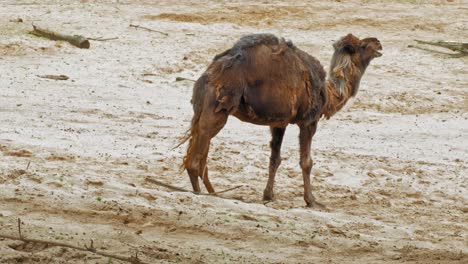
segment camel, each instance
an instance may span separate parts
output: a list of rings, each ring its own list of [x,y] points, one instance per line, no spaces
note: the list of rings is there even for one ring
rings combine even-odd
[[[198,179],[200,176],[209,194],[215,191],[208,177],[207,159],[210,142],[224,126],[229,116],[234,116],[243,121],[258,125],[270,126],[272,139],[270,143],[271,151],[269,166],[269,176],[263,195],[263,200],[270,201],[274,198],[273,187],[277,170],[281,162],[280,150],[286,127],[291,123],[299,126],[300,162],[304,184],[304,197],[307,207],[325,208],[323,204],[317,202],[312,193],[310,175],[313,164],[310,151],[312,139],[317,129],[317,124],[322,117],[328,119],[343,107],[350,97],[354,97],[358,91],[360,80],[371,60],[382,55],[382,47],[379,40],[375,38],[360,39],[350,33],[333,43],[334,51],[327,80],[325,70],[318,60],[297,47],[290,41],[286,41],[271,34],[252,34],[243,37],[231,48],[215,56],[208,68],[194,84],[192,99],[194,114],[189,129],[180,144],[189,141],[186,155],[181,168],[187,170],[194,192],[198,194],[201,190]]]

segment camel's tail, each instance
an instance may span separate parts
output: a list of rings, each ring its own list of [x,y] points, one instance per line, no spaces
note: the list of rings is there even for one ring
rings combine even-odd
[[[183,172],[187,167],[187,163],[189,159],[193,154],[193,139],[197,136],[198,130],[198,125],[202,110],[203,103],[206,90],[207,82],[207,77],[203,74],[195,83],[193,91],[192,100],[193,107],[194,113],[191,123],[190,127],[180,139],[178,144],[175,148],[179,147],[186,142],[189,141],[189,142],[186,154],[183,159],[183,162],[180,167]]]

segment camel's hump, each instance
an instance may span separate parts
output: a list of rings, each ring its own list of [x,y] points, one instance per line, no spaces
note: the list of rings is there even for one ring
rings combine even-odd
[[[276,37],[275,35],[267,33],[261,33],[259,34],[252,34],[246,35],[242,37],[236,42],[232,48],[227,50],[222,53],[215,56],[216,57],[212,60],[216,60],[226,55],[235,56],[239,54],[242,54],[245,50],[256,47],[260,45],[277,45],[282,42],[286,42],[289,47],[293,47],[294,45],[290,40],[286,41],[284,39]]]

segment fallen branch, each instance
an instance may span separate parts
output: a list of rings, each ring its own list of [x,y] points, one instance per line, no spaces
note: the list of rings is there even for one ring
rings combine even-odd
[[[88,49],[90,46],[89,40],[82,36],[78,35],[66,35],[58,33],[45,29],[40,28],[34,25],[33,24],[33,29],[34,30],[29,33],[40,37],[42,37],[47,38],[51,40],[61,40],[66,41],[75,46],[79,48],[83,48]]]
[[[140,28],[141,29],[147,30],[147,31],[159,33],[166,36],[169,36],[169,34],[161,31],[155,30],[145,27],[137,25],[131,24],[130,23],[129,27],[134,27],[136,29]]]
[[[468,49],[468,43],[457,42],[449,41],[424,41],[415,39],[416,42],[420,44],[424,44],[442,47],[455,51],[459,51],[466,52]]]
[[[21,233],[21,221],[18,217],[18,225],[19,237],[12,236],[8,235],[0,234],[0,238],[10,239],[12,240],[21,241],[27,243],[35,243],[47,245],[54,246],[69,248],[77,250],[91,252],[98,255],[127,262],[135,264],[147,264],[141,261],[135,253],[135,256],[125,257],[116,255],[101,251],[95,249],[92,239],[90,246],[81,247],[65,243],[54,241],[35,239],[25,238]]]
[[[64,75],[38,75],[38,77],[43,78],[55,80],[68,80],[69,78],[68,76]]]
[[[457,53],[451,53],[443,52],[426,48],[420,46],[410,45],[407,47],[423,50],[434,53],[440,54],[447,55],[453,58],[457,58],[461,57],[466,56],[468,55],[468,43],[459,42],[447,41],[428,41],[416,40],[417,39],[413,40],[419,44],[435,46],[444,48],[449,49]]]
[[[154,179],[146,176],[145,181],[167,188],[174,191],[183,192],[187,192],[199,195],[213,196],[217,196],[219,194],[227,192],[243,187],[243,185],[239,185],[231,188],[216,192],[212,193],[199,193],[192,191],[179,187],[168,184]],[[224,197],[219,197],[222,198]]]
[[[459,58],[468,55],[468,53],[450,53],[438,51],[422,47],[413,45],[408,45],[409,48],[414,48],[426,51],[433,53],[450,56],[450,57],[455,58]]]

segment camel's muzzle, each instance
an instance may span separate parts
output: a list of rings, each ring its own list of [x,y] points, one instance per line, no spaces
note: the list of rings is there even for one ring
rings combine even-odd
[[[374,53],[374,57],[381,57],[383,54],[379,51],[382,51],[382,47],[379,42],[379,47],[378,45],[377,49],[375,49]]]

